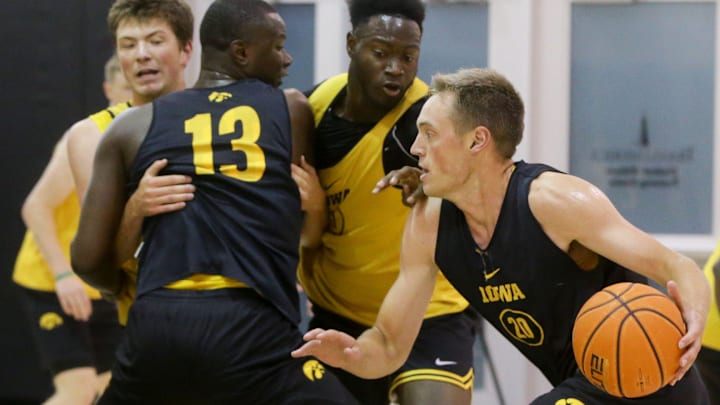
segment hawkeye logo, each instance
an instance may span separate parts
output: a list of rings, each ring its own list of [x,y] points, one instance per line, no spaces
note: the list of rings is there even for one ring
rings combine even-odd
[[[324,367],[321,363],[316,360],[309,360],[303,364],[303,373],[310,381],[314,381],[322,379],[324,375],[325,371]]]
[[[556,401],[555,405],[583,405],[585,404],[581,401],[575,398],[567,398],[565,399],[561,399],[557,401]]]
[[[42,315],[39,320],[39,324],[40,328],[48,331],[57,328],[63,324],[63,320],[57,313],[49,312]]]
[[[232,94],[225,92],[217,92],[213,91],[209,96],[208,99],[213,102],[220,103],[230,98],[232,98]]]

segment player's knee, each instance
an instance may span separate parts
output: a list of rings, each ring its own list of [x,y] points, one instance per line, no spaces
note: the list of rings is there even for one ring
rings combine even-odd
[[[55,393],[51,399],[45,405],[61,405],[66,404],[79,405],[92,404],[97,396],[98,392],[97,387],[98,377],[93,367],[84,367],[82,368],[72,369],[61,372],[56,375],[53,380],[55,388]]]

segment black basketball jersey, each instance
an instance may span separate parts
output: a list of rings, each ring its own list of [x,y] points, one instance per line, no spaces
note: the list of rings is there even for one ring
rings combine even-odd
[[[131,173],[134,188],[148,166],[157,159],[167,158],[169,163],[162,174],[183,174],[191,176],[196,190],[193,199],[180,211],[146,218],[143,227],[144,245],[139,257],[138,296],[197,273],[225,276],[246,283],[275,305],[293,322],[299,322],[298,300],[295,275],[302,218],[298,189],[290,174],[292,147],[289,113],[283,91],[257,80],[242,80],[226,86],[201,89],[188,89],[159,98],[153,102],[153,120],[150,129],[137,154]]]
[[[480,250],[474,242],[463,213],[452,202],[442,201],[435,260],[439,267],[454,286],[490,323],[539,368],[552,384],[556,385],[573,374],[577,367],[572,352],[572,326],[576,315],[583,303],[595,292],[612,283],[623,281],[645,282],[644,278],[602,257],[597,268],[591,271],[582,271],[571,258],[548,238],[531,212],[528,203],[528,195],[531,182],[543,172],[556,170],[548,166],[521,162],[516,163],[492,238],[486,250]]]

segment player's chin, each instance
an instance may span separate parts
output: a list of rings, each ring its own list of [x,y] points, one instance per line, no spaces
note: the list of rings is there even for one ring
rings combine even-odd
[[[161,85],[145,85],[135,89],[135,92],[141,96],[146,99],[154,99],[163,95],[164,93],[164,87]]]

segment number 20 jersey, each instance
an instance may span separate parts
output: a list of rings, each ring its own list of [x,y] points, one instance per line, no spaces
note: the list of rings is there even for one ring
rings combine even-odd
[[[291,177],[292,140],[288,107],[282,90],[253,79],[238,81],[222,87],[189,89],[167,95],[153,101],[153,122],[136,156],[130,175],[133,190],[148,166],[157,159],[168,158],[168,165],[161,174],[182,174],[190,176],[196,189],[193,200],[189,201],[184,209],[172,213],[146,218],[143,228],[144,245],[139,257],[138,296],[195,274],[209,274],[243,282],[260,293],[294,323],[299,321],[298,300],[295,275],[298,259],[298,248],[302,219],[298,189]]]

